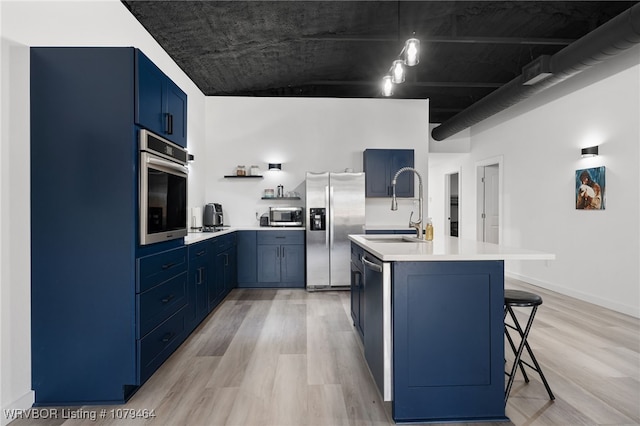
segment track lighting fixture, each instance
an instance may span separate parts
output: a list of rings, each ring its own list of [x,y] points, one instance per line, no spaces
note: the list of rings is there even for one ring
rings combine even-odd
[[[399,59],[394,60],[388,74],[383,77],[382,88],[382,95],[386,97],[393,95],[393,84],[402,84],[405,80],[406,72],[406,66],[414,66],[418,64],[420,59],[420,42],[417,38],[413,37],[406,41],[403,48],[398,57]]]
[[[405,46],[403,50],[403,60],[407,66],[416,66],[419,62],[420,46],[420,42],[417,38],[412,38],[405,41]]]
[[[395,84],[399,84],[405,82],[405,75],[404,60],[395,60],[392,65],[391,71],[392,81]]]
[[[383,96],[388,97],[392,95],[393,95],[393,84],[391,75],[387,75],[383,77],[382,94]]]

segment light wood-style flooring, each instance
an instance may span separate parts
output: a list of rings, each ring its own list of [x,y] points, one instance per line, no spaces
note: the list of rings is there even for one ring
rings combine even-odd
[[[361,347],[349,315],[349,292],[307,292],[303,290],[246,290],[235,289],[226,299],[136,394],[124,406],[86,407],[66,407],[72,411],[78,409],[98,414],[96,419],[15,420],[10,426],[38,425],[47,426],[170,425],[208,425],[339,426],[392,425],[389,405],[381,401],[364,360]],[[531,382],[527,385],[519,374],[505,410],[513,423],[496,423],[500,425],[640,425],[640,320],[507,278],[506,287],[533,290],[543,297],[529,340],[556,397],[552,403],[534,371],[530,373]],[[123,420],[112,418],[111,409],[153,410],[155,417]],[[108,413],[103,420],[99,413],[103,408]]]

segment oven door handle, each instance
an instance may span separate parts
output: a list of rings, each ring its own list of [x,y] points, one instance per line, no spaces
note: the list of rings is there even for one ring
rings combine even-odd
[[[170,161],[159,158],[148,156],[146,162],[149,164],[160,166],[175,170],[183,173],[188,175],[188,168],[179,164],[174,163]]]

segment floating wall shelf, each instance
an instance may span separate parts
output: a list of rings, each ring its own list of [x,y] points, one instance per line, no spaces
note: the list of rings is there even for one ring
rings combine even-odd
[[[249,175],[245,176],[231,175],[225,175],[224,178],[238,178],[242,179],[247,178],[263,178],[263,176],[261,175]]]
[[[299,200],[302,198],[298,197],[261,197],[261,199],[266,200]]]

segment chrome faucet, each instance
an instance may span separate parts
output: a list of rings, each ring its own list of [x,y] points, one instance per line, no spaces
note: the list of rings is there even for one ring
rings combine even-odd
[[[396,212],[398,207],[397,204],[396,191],[397,177],[402,173],[406,171],[411,171],[417,175],[419,180],[419,218],[416,222],[412,221],[413,211],[411,213],[409,220],[409,227],[415,228],[417,233],[417,238],[422,240],[423,236],[423,189],[422,178],[418,171],[413,168],[409,167],[403,167],[397,171],[395,175],[392,180],[392,199],[391,210]]]

